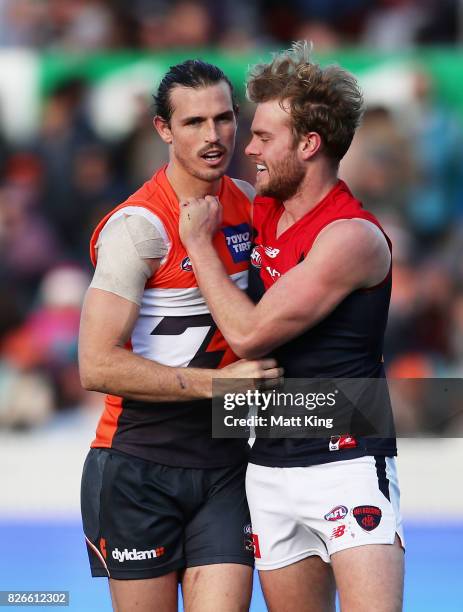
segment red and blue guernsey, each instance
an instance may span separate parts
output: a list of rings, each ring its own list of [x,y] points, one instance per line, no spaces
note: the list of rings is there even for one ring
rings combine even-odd
[[[286,378],[323,379],[384,378],[383,341],[388,315],[392,279],[390,270],[385,279],[377,286],[353,291],[322,321],[275,350],[272,354],[284,369]],[[284,210],[283,205],[275,199],[259,197],[255,200],[253,221],[255,233],[248,292],[256,303],[268,288],[287,272],[306,258],[320,232],[333,221],[344,219],[365,219],[382,229],[377,219],[363,208],[360,202],[355,199],[344,182],[339,180],[325,198],[277,238],[277,224]],[[304,466],[371,455],[376,456],[393,456],[397,454],[395,437],[355,437],[346,432],[345,436],[321,438],[285,438],[273,439],[257,438],[251,452],[251,463],[279,467]]]

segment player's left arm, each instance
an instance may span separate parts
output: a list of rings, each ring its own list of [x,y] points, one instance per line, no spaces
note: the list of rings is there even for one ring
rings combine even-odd
[[[305,260],[283,275],[264,295],[260,302],[256,305],[231,282],[211,242],[211,236],[219,223],[220,207],[210,197],[207,211],[202,210],[191,201],[182,208],[180,233],[193,265],[198,283],[215,320],[234,352],[241,357],[252,358],[264,355],[321,321],[352,291],[373,286],[386,278],[390,265],[390,252],[383,234],[377,227],[366,221],[356,219],[336,221],[322,231]]]

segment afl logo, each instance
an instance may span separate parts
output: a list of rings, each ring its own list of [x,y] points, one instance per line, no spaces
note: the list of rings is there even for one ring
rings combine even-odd
[[[335,507],[326,514],[325,513],[324,519],[328,521],[335,521],[340,520],[346,517],[348,513],[348,511],[347,507],[343,505],[340,505]]]
[[[193,267],[192,265],[189,257],[185,257],[182,261],[180,265],[181,270],[188,272],[189,272],[193,271]]]
[[[251,256],[251,264],[255,267],[259,269],[262,267],[262,256],[259,250],[260,246],[256,246],[252,251]]]

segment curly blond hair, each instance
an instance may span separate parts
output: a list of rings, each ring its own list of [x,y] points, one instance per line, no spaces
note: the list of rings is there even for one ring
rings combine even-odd
[[[311,60],[312,45],[306,41],[299,41],[294,43],[290,49],[274,55],[271,62],[258,64],[250,69],[247,84],[247,96],[252,102],[260,103],[278,99],[281,105],[289,104],[292,128],[297,139],[309,132],[317,132],[321,137],[325,154],[329,157],[339,162],[348,150],[363,113],[363,97],[356,79],[352,74],[336,65],[331,65],[323,68]]]

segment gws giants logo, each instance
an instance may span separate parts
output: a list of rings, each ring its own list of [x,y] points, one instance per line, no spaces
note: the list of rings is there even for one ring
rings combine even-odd
[[[348,513],[348,508],[342,505],[340,505],[335,507],[326,514],[325,513],[324,519],[328,521],[336,521],[345,518]]]
[[[106,541],[106,539],[104,538],[100,538],[99,544],[100,548],[102,554],[105,559],[107,558]]]
[[[130,552],[126,547],[122,552],[117,548],[113,549],[112,556],[113,558],[121,563],[125,561],[131,561],[140,560],[151,559],[159,557],[163,555],[165,551],[164,547],[159,547],[154,549],[142,551],[137,551],[134,547]]]
[[[191,263],[191,261],[189,257],[185,257],[182,261],[180,265],[181,270],[188,272],[189,272],[193,271],[193,267]]]

